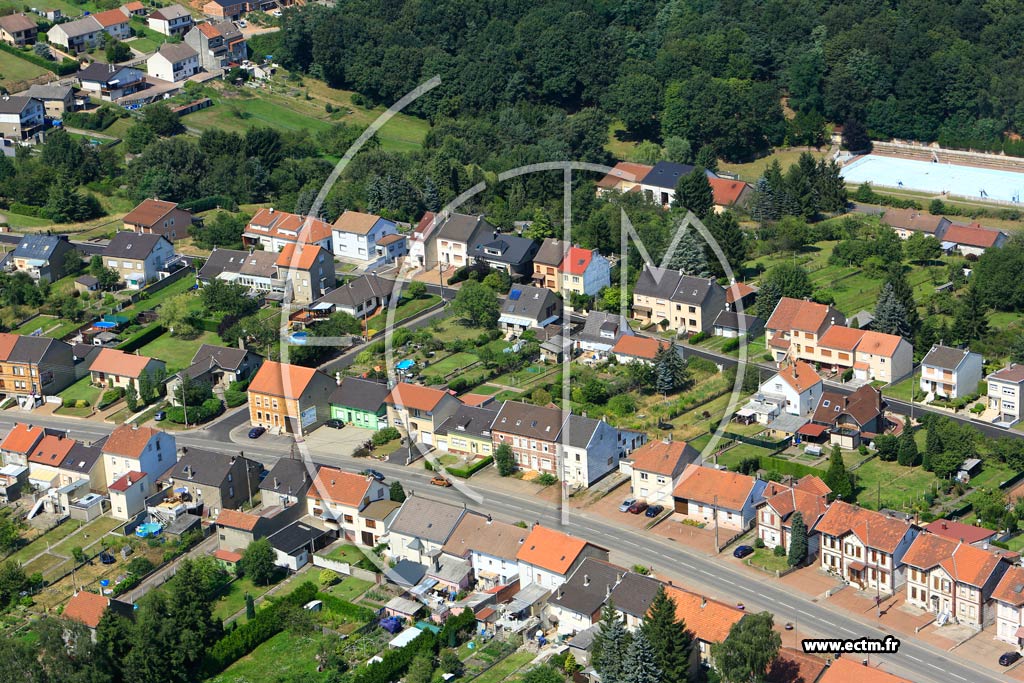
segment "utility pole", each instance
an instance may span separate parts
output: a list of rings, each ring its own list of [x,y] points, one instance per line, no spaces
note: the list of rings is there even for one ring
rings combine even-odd
[[[250,467],[248,462],[244,460],[244,451],[239,450],[239,457],[243,459],[243,465],[245,469],[245,476],[247,487],[250,510],[253,508],[253,504],[250,475]]]
[[[718,512],[717,501],[718,497],[716,493],[713,498],[713,520],[715,532],[715,543],[716,553],[720,552],[719,537]]]

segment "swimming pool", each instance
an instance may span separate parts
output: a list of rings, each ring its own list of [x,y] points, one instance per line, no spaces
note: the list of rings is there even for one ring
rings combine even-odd
[[[876,155],[866,155],[843,167],[840,172],[847,182],[856,185],[867,182],[880,187],[902,188],[927,192],[938,195],[944,192],[956,196],[1016,203],[1024,202],[1024,173],[1002,170],[898,158]]]
[[[405,359],[396,364],[396,370],[407,370],[411,368],[415,365],[415,361],[409,359]]]
[[[148,522],[149,523],[144,523],[138,526],[135,532],[136,536],[143,538],[154,536],[156,536],[162,531],[162,525],[158,523]]]

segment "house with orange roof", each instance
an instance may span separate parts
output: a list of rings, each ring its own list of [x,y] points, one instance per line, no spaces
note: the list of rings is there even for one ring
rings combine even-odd
[[[642,180],[653,170],[653,166],[630,162],[618,162],[606,175],[597,182],[596,187],[597,196],[603,196],[613,192],[625,193],[639,189]]]
[[[40,336],[19,335],[11,333],[0,333],[0,396],[6,398],[15,397],[22,408],[32,408],[41,403],[44,397],[57,394],[78,379],[71,345],[62,341]]]
[[[122,218],[125,230],[140,233],[160,234],[172,242],[189,236],[189,229],[192,223],[192,216],[189,212],[179,208],[177,203],[148,197]]]
[[[65,605],[61,613],[61,618],[83,624],[90,630],[91,638],[95,640],[97,628],[102,618],[108,610],[115,611],[123,616],[130,617],[133,611],[133,606],[116,599],[83,590],[75,593]]]
[[[326,528],[337,532],[339,536],[351,542],[370,547],[377,545],[381,537],[389,530],[375,519],[363,517],[363,511],[374,502],[390,500],[390,487],[368,475],[362,475],[322,466],[306,494],[307,511],[313,518],[322,522]]]
[[[853,680],[859,683],[914,683],[909,680],[884,671],[874,666],[867,665],[862,661],[857,663],[852,659],[841,657],[832,662],[820,677],[817,683],[848,683]]]
[[[981,628],[995,620],[995,608],[989,604],[992,593],[1016,556],[997,548],[987,549],[977,547],[966,542],[923,532],[914,541],[902,559],[907,568],[907,603],[938,615],[941,624],[952,620],[958,623]]]
[[[791,485],[766,497],[757,507],[757,535],[769,549],[780,545],[788,551],[794,515],[799,512],[807,529],[808,547],[808,558],[813,558],[817,553],[820,539],[815,526],[828,507],[828,496],[832,491],[821,479],[813,475],[807,475]]]
[[[57,478],[60,467],[76,443],[75,439],[69,437],[64,433],[56,435],[47,435],[38,441],[29,453],[28,460],[30,471],[30,480],[51,482]]]
[[[635,450],[628,459],[631,470],[631,495],[643,500],[651,504],[673,505],[673,492],[678,484],[686,467],[697,461],[700,453],[685,441],[665,440],[652,440]]]
[[[818,341],[832,325],[845,325],[847,321],[844,315],[829,305],[782,296],[765,325],[768,343],[775,361],[780,363],[789,357],[808,360],[818,360]]]
[[[571,246],[568,250],[559,268],[560,284],[560,290],[564,292],[573,292],[589,296],[595,295],[602,289],[610,285],[610,262],[596,250],[589,250],[576,246]]]
[[[670,582],[665,589],[666,595],[676,603],[676,618],[684,621],[688,630],[692,633],[697,647],[693,648],[694,660],[692,664],[695,670],[702,664],[710,667],[712,663],[711,647],[724,641],[732,628],[744,618],[745,612],[736,607],[675,586]]]
[[[198,53],[201,66],[208,71],[239,65],[247,58],[247,46],[245,37],[237,25],[231,21],[213,19],[193,26],[184,36],[184,42]],[[320,243],[321,230],[318,226],[312,235],[303,235],[298,227],[294,225],[298,238],[284,241],[301,241],[311,243]],[[299,226],[305,221],[300,219]],[[321,244],[328,249],[329,245]]]
[[[117,8],[94,13],[91,16],[102,26],[103,30],[113,38],[119,40],[123,40],[131,36],[131,31],[129,25],[129,18],[120,9]]]
[[[311,431],[330,416],[329,398],[337,385],[333,379],[318,369],[266,360],[250,382],[247,392],[250,418],[250,424],[254,427],[262,427],[275,433],[302,434]]]
[[[622,335],[609,352],[616,357],[617,363],[624,364],[635,362],[650,365],[654,364],[657,355],[661,350],[670,346],[670,342],[649,337],[636,335]]]
[[[42,427],[24,423],[16,422],[0,443],[0,453],[3,457],[4,465],[27,466],[29,456],[35,446],[49,433],[56,433],[51,430],[47,430]]]
[[[174,465],[177,460],[176,439],[172,434],[154,428],[125,423],[115,428],[102,447],[106,483],[108,487],[130,471],[149,473],[149,480],[155,483],[156,478]]]
[[[245,246],[262,245],[265,251],[276,253],[281,251],[285,245],[299,243],[319,246],[333,253],[332,242],[331,225],[318,219],[281,211],[272,207],[259,210],[248,223],[242,236]],[[199,26],[189,33],[202,33]],[[203,23],[204,28],[212,25]],[[216,32],[212,29],[205,29],[209,32]],[[195,49],[195,45],[188,44]]]
[[[727,210],[744,206],[748,203],[753,194],[753,190],[750,185],[741,180],[716,176],[708,173],[708,180],[711,186],[713,194],[714,209],[715,213],[723,213]]]
[[[428,445],[435,445],[435,430],[458,410],[461,403],[455,396],[445,391],[408,383],[399,382],[384,399],[388,415],[388,424],[403,429],[408,433],[410,440]]]
[[[129,18],[134,16],[145,17],[147,13],[146,7],[138,0],[132,0],[122,5],[118,8]]]
[[[334,259],[330,252],[317,244],[300,244],[290,243],[282,246],[276,262],[277,279],[285,283],[285,300],[300,304],[310,303],[320,298],[329,291],[335,288],[336,278]],[[290,287],[291,297],[287,295]]]
[[[587,557],[608,561],[608,550],[590,542],[535,523],[517,552],[518,572],[521,588],[535,583],[542,588],[552,590],[562,585],[568,577]]]
[[[749,529],[755,519],[757,506],[768,483],[763,480],[739,473],[691,464],[685,468],[679,483],[673,491],[675,512],[684,518],[703,523],[717,523],[721,528],[739,531]]]
[[[770,666],[765,679],[765,683],[815,683],[828,665],[827,660],[822,656],[806,654],[799,649],[787,647],[781,647],[777,657]]]
[[[757,422],[767,424],[781,412],[799,416],[805,416],[811,413],[821,396],[823,389],[822,380],[811,365],[800,359],[783,367],[774,375],[761,384],[754,400],[779,407],[775,414],[757,412]]]
[[[92,383],[99,386],[108,387],[123,387],[134,386],[138,391],[140,379],[144,373],[154,378],[161,371],[165,370],[166,364],[160,359],[125,352],[112,348],[102,348],[97,355],[89,368]]]
[[[377,244],[387,236],[399,234],[395,222],[376,215],[355,211],[345,210],[332,227],[332,250],[334,255],[350,262],[372,265],[384,261],[378,253]]]
[[[901,336],[872,331],[852,328],[840,325],[834,325],[828,329],[820,339],[816,357],[807,360],[820,362],[822,366],[837,371],[853,368],[853,376],[858,380],[891,382],[910,374],[913,364],[913,346]]]
[[[962,256],[981,256],[988,248],[1000,248],[1007,242],[1008,234],[1002,231],[986,228],[975,222],[968,225],[954,224],[949,224],[939,238],[942,243],[943,250],[949,253],[953,251],[959,251]]]
[[[819,519],[816,528],[821,537],[820,547],[821,569],[863,590],[876,590],[885,595],[892,594],[902,586],[906,578],[906,567],[902,559],[920,532],[919,528],[908,520],[865,509],[836,499]]]
[[[996,638],[1005,642],[1010,643],[1019,648],[1024,647],[1024,567],[1015,564],[1006,570],[990,597],[995,604]]]
[[[743,282],[733,282],[726,290],[726,298],[727,310],[736,310],[739,303],[742,303],[745,310],[750,308],[754,303],[755,297],[760,288]]]

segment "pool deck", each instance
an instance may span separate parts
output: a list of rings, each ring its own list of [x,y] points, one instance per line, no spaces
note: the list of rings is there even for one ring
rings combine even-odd
[[[856,158],[841,169],[841,174],[848,183],[855,185],[867,182],[877,187],[920,191],[940,196],[960,197],[976,200],[1001,202],[1014,205],[1024,202],[1024,173],[1000,169],[945,163],[933,162],[870,154]]]

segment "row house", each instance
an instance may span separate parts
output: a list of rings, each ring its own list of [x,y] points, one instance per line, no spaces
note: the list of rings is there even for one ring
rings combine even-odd
[[[863,590],[876,590],[883,594],[894,594],[906,581],[906,568],[902,559],[921,530],[907,520],[895,518],[885,514],[864,509],[840,500],[832,502],[815,527],[820,535],[820,565],[822,569]]]
[[[464,505],[456,505],[434,500],[417,495],[409,495],[390,525],[388,535],[388,558],[396,562],[405,561],[421,564],[427,563],[430,558],[439,556],[452,537],[464,516],[471,514]]]
[[[58,437],[64,435],[65,431],[52,429],[20,422],[16,422],[0,443],[0,454],[3,458],[3,464],[8,466],[27,467],[29,456],[42,439],[48,436]]]
[[[378,253],[378,245],[386,238],[397,234],[397,227],[394,222],[376,215],[347,210],[332,225],[332,246],[334,255],[371,266],[383,261]]]
[[[721,311],[725,309],[726,292],[714,279],[693,277],[674,270],[657,268],[646,265],[633,288],[632,307],[633,318],[645,325],[656,324],[665,329],[670,329],[681,335],[690,335],[703,332],[710,334],[715,320]]]
[[[332,225],[318,219],[280,211],[272,207],[259,210],[248,223],[242,235],[243,243],[248,246],[262,245],[264,250],[275,253],[281,251],[286,244],[316,244],[329,251],[333,252]]]
[[[521,588],[534,583],[547,590],[553,590],[564,584],[568,577],[589,557],[607,561],[609,550],[605,548],[554,529],[535,524],[531,529],[517,552],[518,572]]]
[[[1024,365],[1011,364],[986,376],[987,390],[987,411],[995,421],[1011,425],[1019,421],[1021,417],[1021,400],[1024,395]]]
[[[461,404],[458,398],[445,391],[407,383],[398,383],[385,398],[384,402],[387,407],[389,424],[404,429],[408,434],[411,442],[418,442],[428,445],[435,445],[435,432],[444,422],[456,412]]]
[[[725,640],[731,631],[747,614],[736,606],[717,601],[696,593],[674,586],[670,583],[665,589],[667,596],[673,600],[676,606],[676,618],[687,625],[687,629],[693,633],[693,640],[696,646],[692,648],[691,661],[692,672],[697,673],[701,666],[713,666],[712,648]]]
[[[480,215],[471,215],[456,213],[438,213],[427,211],[412,231],[409,242],[409,255],[413,263],[428,270],[437,266],[458,268],[469,265],[469,246],[474,243],[478,236],[486,232],[492,232],[496,229]]]
[[[1008,568],[992,593],[991,597],[995,604],[996,638],[1020,648],[1024,647],[1024,567],[1017,565]]]
[[[831,489],[819,478],[813,475],[806,475],[789,486],[766,497],[757,507],[757,535],[769,549],[781,546],[788,552],[794,518],[798,512],[807,528],[808,548],[808,557],[813,557],[818,553],[819,535],[815,526],[826,510]]]
[[[756,518],[756,507],[765,491],[768,482],[751,476],[690,463],[685,469],[678,484],[673,491],[675,513],[694,521],[717,525],[722,528],[740,531],[750,528]]]
[[[660,582],[648,576],[639,575],[624,568],[593,557],[586,557],[565,581],[553,591],[545,606],[544,617],[559,634],[565,636],[575,635],[599,624],[604,606],[610,604],[622,618],[626,627],[631,630],[643,621],[661,586]]]
[[[556,407],[539,406],[515,401],[506,401],[500,409],[491,427],[492,438],[496,446],[506,444],[511,448],[516,465],[520,468],[559,476],[558,465],[563,453],[560,435],[565,417],[561,409]]]
[[[260,479],[263,468],[260,463],[240,455],[232,455],[195,448],[183,447],[176,462],[161,475],[155,477],[158,487],[167,494],[182,498],[193,505],[201,504],[206,515],[215,515],[225,509],[237,509],[247,502],[252,506],[253,494],[258,492]]]
[[[846,317],[832,306],[783,296],[774,309],[765,326],[768,343],[775,362],[780,363],[790,357],[794,358],[814,361],[819,359],[818,342],[830,327],[837,325],[846,326]]]
[[[469,561],[477,586],[486,590],[510,584],[517,579],[519,568],[517,555],[529,532],[519,526],[494,520],[489,516],[468,512],[461,517],[454,530],[442,548],[443,553],[453,558]]]
[[[974,394],[983,375],[983,360],[980,354],[971,352],[969,348],[959,349],[938,344],[933,346],[922,360],[919,384],[921,391],[948,400],[953,400]]]
[[[75,366],[71,345],[62,341],[44,337],[19,335],[11,333],[0,333],[0,396],[16,399],[21,408],[32,408],[41,402],[44,397],[57,394],[76,380]]]
[[[976,547],[965,542],[924,533],[917,536],[904,556],[903,561],[907,568],[907,603],[938,615],[940,626],[950,620],[980,629],[994,621],[996,609],[988,604],[993,592],[1011,563],[1007,555],[996,550],[991,551]]]
[[[533,260],[533,282],[536,286],[546,288],[558,293],[561,282],[559,270],[571,246],[567,241],[549,237],[543,240]]]
[[[810,347],[804,346],[803,351],[796,354],[798,358],[814,362],[820,362],[823,367],[838,371],[852,368],[857,380],[891,382],[910,374],[913,366],[913,346],[901,336],[846,327],[841,325],[833,325],[820,337],[816,355]]]
[[[494,404],[481,406],[459,405],[454,413],[435,429],[435,441],[438,448],[457,455],[465,456],[470,460],[493,456],[493,445],[491,426],[498,412],[498,406]]]
[[[610,285],[610,262],[596,250],[588,250],[554,238],[545,238],[533,258],[533,281],[536,285],[550,289],[558,293],[575,293],[594,297],[601,289]]]
[[[378,520],[364,517],[363,513],[372,503],[391,499],[389,486],[368,475],[357,474],[325,466],[321,467],[306,494],[308,514],[324,523],[327,528],[336,531],[339,537],[351,542],[370,547],[375,546],[388,529],[378,526]]]
[[[346,424],[376,431],[388,426],[386,398],[390,392],[386,384],[356,377],[338,377],[338,385],[329,398],[332,419],[340,420]]]
[[[532,276],[533,259],[540,245],[535,241],[521,236],[500,233],[496,230],[489,234],[483,233],[469,246],[469,258],[473,264],[504,272],[514,279],[527,279]]]
[[[618,468],[620,454],[618,438],[618,430],[605,421],[572,414],[565,419],[562,432],[563,448],[562,471],[558,476],[560,480],[571,488],[579,489],[586,488],[613,470]]]
[[[699,459],[699,452],[685,441],[661,440],[653,440],[641,446],[631,453],[629,460],[631,471],[631,495],[652,504],[672,505],[673,501],[673,492],[678,485],[685,468]]]
[[[336,385],[330,377],[317,369],[282,363],[267,360],[261,366],[247,388],[250,423],[253,427],[262,427],[275,433],[304,434],[314,429],[329,417],[329,397]]]

